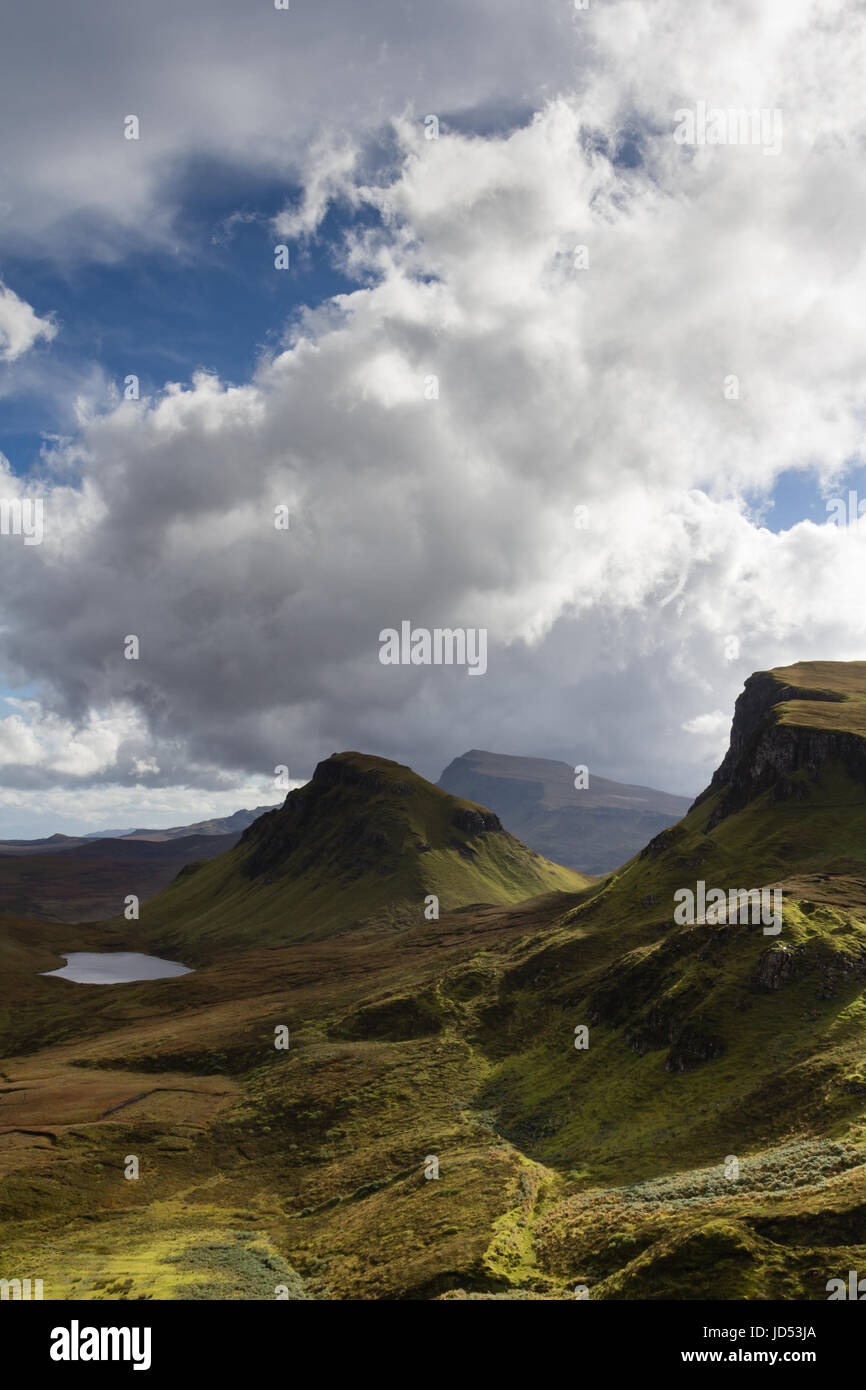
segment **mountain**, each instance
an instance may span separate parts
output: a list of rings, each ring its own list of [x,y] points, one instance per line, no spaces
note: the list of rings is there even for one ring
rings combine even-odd
[[[474,749],[453,760],[441,775],[438,785],[447,791],[488,805],[518,838],[547,857],[587,874],[609,873],[641,848],[653,835],[676,822],[689,809],[689,798],[640,786],[623,784],[590,774],[588,788],[576,790],[574,769],[564,763],[547,759],[516,757]]]
[[[499,1059],[481,1101],[496,1110],[502,1131],[536,1160],[557,1167],[577,1161],[592,1187],[616,1188],[619,1209],[632,1212],[624,1267],[615,1272],[599,1216],[578,1201],[555,1240],[575,1242],[611,1297],[677,1297],[692,1277],[690,1297],[826,1297],[815,1268],[846,1261],[866,1228],[865,1016],[861,1001],[866,975],[866,663],[810,662],[753,675],[737,702],[728,754],[683,821],[659,834],[591,899],[563,915],[542,945],[504,973],[478,1042]],[[684,888],[697,893],[699,881],[724,891],[778,889],[782,895],[781,930],[749,920],[677,922],[675,905]],[[577,1067],[562,1043],[575,1023],[590,1027],[590,1047]],[[723,1173],[730,1156],[739,1158],[738,1186]]]
[[[74,837],[57,833],[52,836],[33,840],[18,840],[0,841],[0,854],[26,855],[31,854],[46,854],[78,847],[89,843],[85,837]]]
[[[168,885],[187,864],[221,854],[236,844],[240,833],[221,835],[192,835],[163,842],[105,839],[81,840],[57,835],[46,841],[0,844],[0,912],[66,922],[94,921],[112,916],[123,906],[126,896],[133,893],[143,902]]]
[[[550,892],[577,892],[587,887],[587,879],[573,870],[550,862],[515,839],[489,810],[436,788],[401,763],[349,751],[320,762],[307,785],[289,793],[282,807],[264,814],[245,831],[235,849],[208,864],[192,865],[142,915],[142,934],[161,948],[211,954],[219,946],[314,940],[367,924],[423,919],[427,896],[435,894],[443,911],[478,903],[508,903]]]
[[[0,841],[0,853],[31,854],[51,853],[87,845],[98,840],[132,840],[157,842],[205,836],[223,837],[232,835],[236,838],[261,815],[273,809],[271,805],[240,810],[229,816],[202,821],[188,825],[163,829],[131,828],[100,831],[81,836],[70,836],[58,833],[48,837],[33,840],[19,839]],[[216,853],[225,848],[224,843]]]
[[[214,818],[187,825],[163,829],[149,829],[145,828],[110,830],[92,833],[83,838],[87,840],[113,838],[158,841],[208,835],[219,836],[239,834],[255,821],[258,817],[274,808],[270,806],[261,806],[251,810],[247,809],[240,810],[226,817]]]
[[[233,847],[247,827],[267,808],[257,808],[190,826],[159,830],[141,829],[76,837],[56,834],[44,839],[0,841],[0,912],[66,922],[94,921],[115,915],[129,893],[144,902],[172,882],[187,865],[216,857]]]
[[[866,1191],[866,663],[803,663],[752,676],[736,705],[728,755],[692,807],[604,880],[561,882],[561,871],[519,846],[491,813],[431,786],[400,765],[348,753],[325,761],[307,786],[252,826],[231,852],[185,873],[143,910],[142,921],[71,927],[0,917],[0,1238],[7,1272],[41,1271],[47,1298],[272,1298],[276,1281],[298,1299],[573,1299],[582,1286],[591,1300],[827,1300],[829,1281],[863,1269]],[[37,974],[59,966],[58,950],[132,950],[161,942],[195,970],[183,977],[99,988]],[[779,921],[754,919],[737,900],[730,920],[699,908],[684,921],[683,893],[781,891]],[[128,1153],[139,1155],[146,1183],[117,1182]],[[443,895],[439,920],[422,915],[427,890]]]

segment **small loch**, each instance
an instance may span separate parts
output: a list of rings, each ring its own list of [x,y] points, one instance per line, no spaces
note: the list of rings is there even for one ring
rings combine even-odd
[[[61,953],[66,961],[65,966],[55,970],[41,973],[45,976],[54,976],[80,983],[103,985],[160,979],[192,973],[191,969],[179,963],[146,954],[131,952],[78,952],[69,954]]]

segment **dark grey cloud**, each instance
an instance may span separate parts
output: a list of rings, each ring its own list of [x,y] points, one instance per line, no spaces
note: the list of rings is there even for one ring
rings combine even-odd
[[[263,169],[297,173],[316,133],[362,140],[408,107],[420,115],[432,112],[490,131],[539,106],[548,94],[573,85],[581,58],[580,30],[568,0],[529,5],[523,0],[370,0],[293,0],[289,11],[277,11],[269,0],[148,0],[148,4],[83,0],[73,7],[49,0],[43,6],[11,6],[4,15],[0,122],[15,138],[5,143],[0,196],[0,249],[41,248],[61,261],[78,256],[120,258],[149,240],[172,243],[178,195],[176,172],[192,154],[245,165],[252,178]],[[123,120],[132,113],[140,119],[140,140],[123,139]]]

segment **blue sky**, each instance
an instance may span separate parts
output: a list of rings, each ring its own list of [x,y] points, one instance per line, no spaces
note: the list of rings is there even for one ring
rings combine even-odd
[[[335,264],[335,251],[350,220],[344,208],[331,209],[318,237],[291,248],[289,269],[275,274],[273,217],[302,194],[283,180],[250,178],[244,171],[210,162],[189,166],[179,185],[176,246],[165,249],[140,245],[118,262],[59,264],[53,259],[8,255],[2,261],[2,278],[42,315],[50,311],[61,329],[53,342],[36,350],[42,371],[18,369],[22,390],[3,399],[0,445],[16,473],[25,473],[38,458],[44,435],[64,434],[72,428],[70,389],[76,381],[85,384],[94,365],[121,390],[129,372],[139,376],[141,396],[151,396],[169,381],[189,382],[198,368],[217,373],[226,384],[248,381],[262,352],[275,352],[294,313],[356,287]]]
[[[847,502],[849,489],[858,491],[858,499],[866,499],[866,472],[862,465],[854,461],[833,487],[822,488],[815,472],[811,469],[785,471],[775,481],[769,502],[753,498],[756,510],[767,529],[776,532],[782,532],[804,520],[809,520],[818,525],[828,524],[827,499],[839,497]]]

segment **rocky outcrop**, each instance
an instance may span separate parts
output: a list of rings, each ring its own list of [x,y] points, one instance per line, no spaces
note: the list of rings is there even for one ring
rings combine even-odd
[[[755,975],[755,983],[759,989],[768,992],[773,992],[781,988],[790,977],[793,963],[793,954],[787,946],[780,944],[765,951],[760,958]]]
[[[473,835],[499,831],[503,828],[498,816],[484,808],[476,809],[467,807],[457,809],[452,818],[452,823],[456,828]]]
[[[783,684],[769,672],[759,672],[749,678],[736,702],[729,749],[707,788],[695,801],[695,807],[716,792],[723,791],[720,802],[707,824],[707,831],[769,789],[775,800],[808,799],[808,783],[800,777],[792,781],[794,774],[805,772],[807,779],[817,780],[818,768],[834,759],[843,762],[851,775],[866,783],[866,741],[852,733],[780,723],[777,707],[788,701],[797,700],[834,702],[843,700],[844,696],[825,690],[800,688]]]
[[[378,792],[382,786],[381,779],[374,770],[363,769],[354,762],[351,755],[336,755],[317,764],[309,786],[321,790],[336,787],[349,787],[361,789],[370,794]]]

